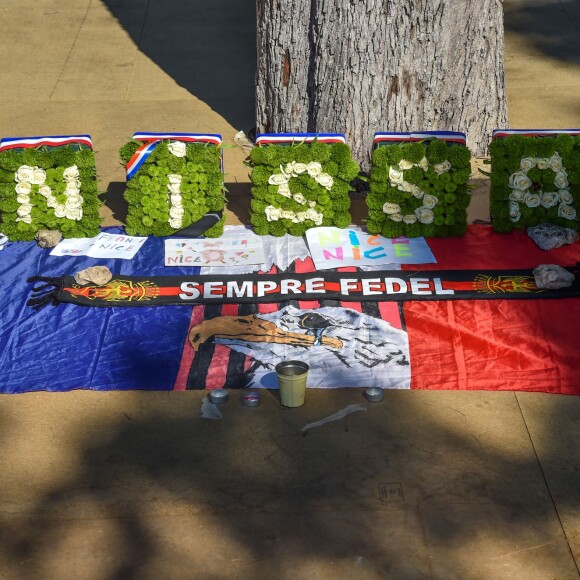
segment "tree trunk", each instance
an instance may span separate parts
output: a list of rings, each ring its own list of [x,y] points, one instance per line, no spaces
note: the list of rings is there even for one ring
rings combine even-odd
[[[258,34],[257,99],[257,132],[344,132],[357,160],[367,169],[374,131],[456,130],[467,132],[469,149],[477,156],[485,153],[494,128],[507,126],[507,116],[503,56],[503,0],[257,0]]]

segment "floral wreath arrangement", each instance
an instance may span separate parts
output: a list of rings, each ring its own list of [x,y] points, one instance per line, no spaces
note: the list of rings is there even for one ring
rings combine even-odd
[[[549,223],[578,230],[580,226],[577,199],[580,195],[580,130],[494,130],[490,150],[492,171],[491,176],[490,208],[493,227],[496,232],[505,233],[544,223]]]
[[[359,175],[359,165],[351,158],[351,151],[342,134],[264,134],[257,137],[256,146],[250,153],[248,164],[251,168],[252,198],[250,209],[250,220],[257,235],[282,236],[286,234],[301,236],[310,228],[318,226],[333,226],[344,228],[351,224],[350,203],[350,183]]]
[[[97,195],[96,168],[91,138],[87,135],[67,136],[20,138],[3,138],[0,142],[0,211],[3,233],[12,241],[29,241],[34,239],[37,232],[42,229],[57,230],[65,237],[72,238],[92,237],[98,234],[101,221],[99,214],[100,202]]]
[[[126,227],[128,235],[139,235],[170,236],[198,221],[208,214],[213,215],[215,223],[202,234],[207,237],[220,237],[223,233],[225,218],[223,214],[225,203],[222,162],[221,136],[196,134],[135,133],[131,141],[120,148],[120,156],[127,169],[127,186],[124,196],[129,205]]]
[[[465,144],[465,134],[456,132],[427,132],[423,133],[375,133],[371,165],[370,190],[366,200],[369,211],[367,226],[370,233],[382,235],[387,238],[408,237],[439,237],[464,235],[467,227],[467,208],[471,199],[468,187],[471,171],[470,163],[471,155]]]

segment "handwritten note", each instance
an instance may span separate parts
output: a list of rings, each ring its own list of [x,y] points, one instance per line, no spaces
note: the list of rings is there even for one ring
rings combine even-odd
[[[391,239],[376,235],[365,234],[360,228],[341,229],[330,227],[320,227],[307,230],[306,237],[312,258],[317,269],[326,269],[343,267],[391,264],[413,264],[436,263],[435,258],[424,238],[402,238]]]
[[[227,267],[254,264],[262,264],[265,260],[263,244],[262,239],[251,232],[247,231],[235,238],[197,239],[179,239],[173,238],[165,240],[165,266],[201,266],[206,267],[210,266]]]
[[[132,259],[147,239],[147,237],[139,237],[116,234],[103,233],[93,238],[74,238],[62,240],[52,251],[50,255],[59,256],[87,256],[95,258],[109,258]]]

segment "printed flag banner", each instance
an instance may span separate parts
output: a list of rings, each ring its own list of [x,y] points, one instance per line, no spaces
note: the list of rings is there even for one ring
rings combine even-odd
[[[217,270],[177,265],[169,270],[163,265],[164,238],[150,238],[132,260],[56,257],[32,243],[7,243],[0,260],[0,393],[81,389],[110,390],[167,390],[258,387],[277,388],[274,364],[287,358],[299,358],[310,364],[309,387],[325,388],[379,386],[384,388],[526,390],[580,395],[577,373],[580,363],[575,326],[569,323],[580,316],[580,302],[573,287],[564,298],[537,294],[528,277],[535,266],[548,263],[569,266],[580,261],[580,248],[578,243],[546,252],[539,249],[524,233],[496,234],[488,226],[470,226],[465,238],[429,239],[429,244],[439,263],[403,266],[403,270],[367,271],[354,267],[322,272],[316,269],[303,244],[288,235],[273,242],[264,236],[264,264],[237,266],[246,273],[228,272],[231,280],[276,283],[269,302],[265,295],[247,300],[174,303],[167,307],[141,304],[138,309],[121,306],[94,308],[66,302],[50,307],[55,292],[73,285],[63,283],[80,270],[96,263],[110,267],[116,281],[146,279],[154,283],[170,277],[178,282],[167,287],[178,288],[186,281],[225,282],[211,288],[223,292],[228,280]],[[321,279],[314,288],[346,284],[349,294],[281,292],[284,281],[288,290],[308,279]],[[366,300],[364,290],[382,291],[387,278],[399,278],[406,286],[407,299],[397,301],[384,292]],[[433,295],[428,299],[413,299],[413,278],[416,289],[464,292],[463,299],[449,298],[452,294]],[[123,302],[134,290],[117,285],[115,291],[97,299],[120,297]],[[26,306],[34,286],[37,299],[47,298],[45,308],[36,309]],[[36,277],[49,278],[32,284],[26,280]],[[120,228],[109,228],[108,233],[123,234]]]

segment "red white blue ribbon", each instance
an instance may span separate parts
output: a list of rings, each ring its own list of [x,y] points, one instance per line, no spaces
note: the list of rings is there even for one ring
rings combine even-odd
[[[193,143],[210,143],[216,145],[220,145],[222,142],[222,136],[218,134],[177,133],[162,133],[140,132],[136,132],[133,136],[133,140],[142,141],[167,140],[188,142]]]
[[[315,140],[321,143],[346,143],[346,139],[343,134],[327,133],[275,133],[273,134],[261,134],[257,136],[256,141],[257,146],[277,144],[303,143],[301,142],[309,143]]]
[[[126,165],[127,180],[131,179],[140,168],[152,152],[161,142],[160,140],[148,142],[140,146]]]
[[[442,141],[466,145],[466,137],[465,133],[452,131],[425,131],[423,132],[379,132],[375,133],[373,141],[373,147],[387,143],[412,142],[437,139]]]
[[[2,138],[0,142],[0,152],[7,150],[18,148],[36,148],[42,146],[56,147],[74,144],[84,145],[92,149],[92,141],[90,135],[71,135],[67,136],[43,136],[19,138]]]
[[[127,180],[131,179],[141,167],[152,152],[163,140],[180,141],[190,143],[209,143],[219,146],[222,142],[222,137],[218,134],[171,133],[162,133],[138,132],[133,135],[133,140],[145,142],[137,150],[126,165]]]
[[[580,129],[513,129],[511,130],[495,129],[492,134],[492,139],[503,138],[515,135],[530,137],[553,136],[560,134],[566,134],[574,136],[580,135]]]

